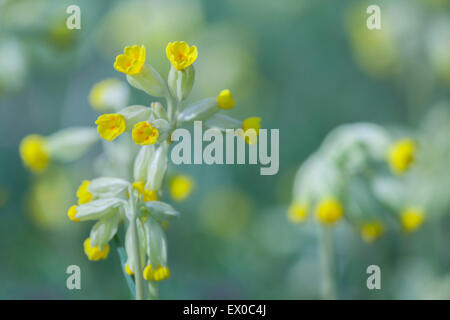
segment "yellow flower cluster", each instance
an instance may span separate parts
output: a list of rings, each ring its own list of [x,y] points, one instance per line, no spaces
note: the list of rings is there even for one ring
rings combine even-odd
[[[145,189],[145,182],[141,181],[135,181],[132,185],[133,189],[137,190],[139,194],[142,198],[142,201],[146,202],[149,201],[155,201],[158,199],[157,196],[156,191]]]
[[[163,267],[160,265],[155,269],[154,270],[150,264],[145,267],[145,268],[143,272],[144,279],[148,281],[158,281],[158,282],[169,278],[170,276],[170,269],[167,267]]]
[[[21,142],[19,149],[20,155],[25,166],[34,172],[38,173],[43,171],[47,167],[50,157],[49,153],[46,146],[46,141],[44,137],[37,135],[29,135],[24,138]]]

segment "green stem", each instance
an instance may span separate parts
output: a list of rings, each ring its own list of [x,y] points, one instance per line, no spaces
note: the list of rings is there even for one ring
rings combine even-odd
[[[140,257],[141,257],[139,245],[139,240],[137,230],[136,220],[137,218],[133,194],[131,190],[129,191],[130,197],[130,210],[132,210],[131,215],[130,226],[130,230],[132,238],[132,247],[134,258],[134,265],[135,269],[134,271],[135,275],[136,295],[136,300],[143,300],[145,297],[145,292],[143,274]]]
[[[334,247],[333,239],[332,234],[332,227],[326,226],[322,226],[320,229],[321,261],[323,280],[323,298],[329,300],[333,300],[337,299],[336,271],[336,267]]]

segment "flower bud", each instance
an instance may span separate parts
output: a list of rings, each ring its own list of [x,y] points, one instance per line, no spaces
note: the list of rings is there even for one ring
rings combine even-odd
[[[134,164],[133,176],[135,181],[145,181],[147,178],[147,173],[150,159],[155,151],[155,149],[154,145],[149,145],[147,146],[142,146],[136,158]]]
[[[118,113],[122,115],[125,117],[126,130],[129,130],[133,128],[135,124],[139,123],[137,122],[145,121],[149,119],[151,114],[152,114],[152,109],[141,105],[135,105],[125,108]]]
[[[179,114],[178,119],[179,122],[191,122],[195,120],[205,120],[210,118],[219,111],[218,104],[216,98],[207,98],[193,104],[189,106]]]
[[[169,72],[168,79],[168,84],[172,95],[177,98],[178,101],[182,101],[186,99],[190,93],[192,89],[195,77],[195,71],[192,65],[182,70],[178,70],[172,66]]]
[[[59,131],[51,135],[47,139],[47,143],[46,145],[52,158],[63,161],[72,161],[80,157],[87,152],[90,147],[99,139],[95,129],[79,127],[80,128],[74,127],[75,128],[70,128]]]
[[[167,168],[168,154],[168,148],[166,142],[156,149],[156,150],[153,154],[149,162],[148,172],[147,176],[145,189],[153,190],[156,191],[160,189],[162,184],[163,179]]]
[[[130,85],[147,93],[155,97],[161,97],[166,95],[167,91],[166,87],[162,78],[158,72],[152,67],[147,65],[144,65],[139,73],[131,75],[127,75],[127,79]]]

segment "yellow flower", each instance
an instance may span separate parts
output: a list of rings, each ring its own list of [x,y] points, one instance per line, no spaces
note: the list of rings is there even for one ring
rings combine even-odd
[[[90,238],[87,238],[84,242],[84,250],[89,260],[96,261],[100,260],[101,259],[106,259],[108,255],[109,251],[109,247],[108,243],[102,251],[98,246],[91,247]]]
[[[70,220],[74,221],[75,222],[79,222],[81,221],[74,216],[77,214],[76,208],[78,207],[75,205],[71,206],[68,210],[68,213],[67,214]]]
[[[125,117],[120,114],[105,114],[99,116],[94,124],[97,124],[97,130],[102,138],[109,141],[113,140],[120,135],[126,130],[126,126]]]
[[[408,170],[412,163],[414,162],[416,150],[416,143],[409,139],[403,139],[396,142],[390,147],[388,155],[388,160],[391,170],[396,173],[400,174]]]
[[[257,141],[257,137],[259,134],[259,130],[261,127],[260,123],[261,119],[260,117],[250,117],[245,119],[242,123],[242,128],[244,132],[244,137],[246,142],[251,145],[255,144]],[[256,135],[251,132],[247,132],[252,129],[255,131]]]
[[[87,203],[91,201],[93,197],[92,193],[89,192],[88,189],[90,182],[89,180],[84,180],[79,187],[76,193],[76,194],[78,198],[78,203],[79,205]]]
[[[300,223],[304,221],[306,219],[307,215],[307,207],[305,204],[299,203],[294,203],[289,207],[288,214],[288,219],[293,223]]]
[[[125,264],[125,271],[128,275],[133,276],[134,274],[134,273],[131,269],[129,265],[130,264]]]
[[[191,193],[194,185],[193,180],[188,176],[183,175],[179,175],[177,176],[171,180],[170,185],[170,192],[173,199],[177,201],[182,201],[186,199]]]
[[[194,63],[198,56],[197,46],[190,46],[186,42],[182,41],[174,41],[176,42],[169,43],[166,48],[166,52],[167,56],[173,67],[179,70],[183,70],[190,66],[190,65]]]
[[[401,217],[401,222],[403,227],[405,231],[410,232],[414,231],[421,226],[425,218],[424,213],[421,209],[415,208],[407,208],[402,212]]]
[[[159,132],[157,128],[153,127],[150,123],[146,121],[141,121],[143,122],[138,122],[134,127],[132,131],[132,138],[136,144],[142,145],[155,144],[159,135]]]
[[[230,91],[231,90],[226,89],[224,90],[222,90],[217,97],[217,100],[219,108],[226,109],[231,109],[235,106],[235,102]]]
[[[370,243],[374,241],[378,238],[384,233],[384,229],[383,225],[379,222],[370,222],[362,225],[360,230],[361,236],[363,240]]]
[[[141,181],[134,181],[132,185],[133,188],[138,191],[139,195],[142,197],[142,201],[146,202],[149,201],[157,201],[157,196],[156,191],[145,189],[145,182]]]
[[[143,44],[140,48],[137,44],[131,47],[127,45],[124,50],[124,54],[117,55],[114,65],[114,67],[117,71],[122,72],[128,75],[134,75],[138,74],[141,70],[145,62],[145,48]]]
[[[145,267],[143,274],[144,278],[148,281],[153,281],[151,280],[160,281],[170,278],[170,269],[167,267],[163,267],[159,265],[156,270],[152,268],[150,264]]]
[[[320,201],[316,208],[316,213],[317,217],[322,223],[327,224],[333,224],[341,218],[343,214],[343,208],[341,204],[337,199],[333,198],[327,198]]]
[[[27,166],[31,171],[36,172],[42,172],[47,166],[50,158],[49,153],[46,146],[46,142],[44,137],[37,135],[28,135],[21,141],[19,149],[21,158],[25,166]]]

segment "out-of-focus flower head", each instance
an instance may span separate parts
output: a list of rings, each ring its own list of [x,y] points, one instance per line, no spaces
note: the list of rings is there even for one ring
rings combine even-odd
[[[117,111],[125,107],[128,101],[129,95],[129,87],[122,81],[113,78],[109,78],[99,82],[94,85],[91,90],[89,94],[89,102],[96,111],[100,113],[104,113]]]
[[[194,182],[192,178],[186,175],[177,175],[171,179],[170,184],[170,193],[172,198],[176,201],[182,201],[186,199],[192,193],[194,186]]]

